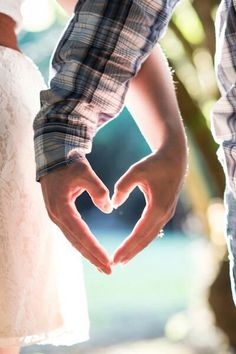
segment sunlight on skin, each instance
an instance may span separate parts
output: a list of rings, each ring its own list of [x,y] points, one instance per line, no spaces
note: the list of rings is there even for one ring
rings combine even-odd
[[[118,248],[112,256],[112,266],[121,263],[126,263],[146,247],[153,240],[157,237],[164,226],[172,216],[176,207],[179,194],[186,175],[187,165],[187,151],[186,138],[175,94],[174,87],[168,63],[159,45],[157,45],[142,66],[137,76],[131,80],[128,92],[126,96],[126,105],[151,149],[154,152],[145,157],[130,167],[122,177],[116,182],[112,199],[113,205],[116,208],[125,202],[134,188],[138,186],[143,193],[146,201],[146,205],[140,219],[135,226],[131,233]]]
[[[6,347],[4,348],[0,348],[0,354],[19,354],[20,352],[20,348],[18,347]]]

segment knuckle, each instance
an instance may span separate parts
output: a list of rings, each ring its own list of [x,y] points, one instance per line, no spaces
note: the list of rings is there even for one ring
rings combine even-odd
[[[87,160],[86,159],[82,159],[77,161],[76,167],[77,173],[78,171],[80,175],[86,175],[90,172],[91,168]]]
[[[136,177],[138,176],[142,176],[143,168],[142,170],[142,166],[141,164],[139,165],[134,165],[130,166],[130,168],[128,170],[129,174],[131,174]]]
[[[82,159],[80,160],[74,161],[69,167],[68,179],[70,180],[78,177],[78,175],[81,180],[85,179],[86,181],[88,177],[90,174],[91,169],[87,161],[88,160]]]
[[[90,171],[90,167],[87,163],[83,162],[80,162],[80,173],[82,173],[82,175],[87,175]]]
[[[136,165],[132,165],[130,168],[132,173],[139,176],[144,176],[146,174],[146,170],[145,166],[142,162],[138,162],[140,163]]]
[[[161,213],[163,221],[166,223],[173,217],[175,212],[175,208],[171,207],[173,208],[163,208],[162,215]]]
[[[47,213],[49,217],[55,224],[59,225],[58,218],[54,210],[45,209],[47,210]]]
[[[60,221],[64,224],[67,224],[68,219],[69,219],[68,213],[64,210],[63,210],[61,207],[57,213],[57,216]]]
[[[61,220],[66,220],[68,214],[67,209],[68,211],[68,203],[64,202],[59,202],[61,203],[57,203],[54,207],[54,215]]]
[[[108,192],[107,190],[102,187],[99,186],[96,190],[96,196],[98,197],[102,197],[100,198],[107,196]]]

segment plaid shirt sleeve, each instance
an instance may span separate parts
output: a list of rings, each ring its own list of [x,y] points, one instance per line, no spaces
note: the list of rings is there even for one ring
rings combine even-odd
[[[88,0],[80,0],[77,4],[74,15],[71,19],[58,44],[53,56],[51,76],[49,89],[41,92],[41,108],[33,122],[36,168],[36,180],[39,181],[40,177],[58,168],[73,162],[91,151],[93,138],[100,127],[120,113],[124,105],[124,101],[130,79],[134,77],[158,40],[163,36],[175,5],[179,0]]]
[[[217,76],[218,84],[221,94],[220,98],[213,107],[211,119],[212,129],[213,135],[219,146],[217,153],[220,161],[224,169],[227,184],[236,198],[236,4],[235,0],[222,0],[217,11],[215,24],[216,28],[216,44],[215,67]]]

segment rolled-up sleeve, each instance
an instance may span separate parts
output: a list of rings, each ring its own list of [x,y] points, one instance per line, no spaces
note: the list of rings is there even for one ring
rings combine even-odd
[[[229,0],[227,1],[221,1],[217,11],[215,24],[216,28],[216,43],[215,66],[218,84],[220,90],[221,96],[214,106],[212,111],[211,120],[213,136],[219,145],[219,148],[217,152],[218,157],[224,169],[227,185],[236,198],[236,10],[234,0]]]
[[[40,177],[60,167],[68,165],[91,151],[93,138],[98,130],[106,123],[117,116],[123,110],[125,97],[130,81],[136,74],[158,40],[163,36],[175,5],[179,0],[111,0],[80,0],[77,4],[74,15],[70,20],[61,38],[53,55],[49,89],[41,92],[41,108],[33,122],[36,169],[36,180],[39,181]]]

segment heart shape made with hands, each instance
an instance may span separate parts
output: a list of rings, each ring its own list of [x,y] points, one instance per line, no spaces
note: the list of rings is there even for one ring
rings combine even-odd
[[[122,176],[122,182],[119,183],[119,188],[115,187],[114,193],[110,201],[105,204],[103,212],[110,213],[114,210],[118,208],[125,203],[128,199],[130,194],[136,186],[141,190],[145,197],[146,205],[139,220],[137,222],[132,231],[130,235],[126,237],[119,247],[115,250],[112,256],[110,265],[113,266],[120,264],[124,265],[133,258],[149,244],[152,240],[158,236],[162,238],[164,234],[162,229],[152,237],[145,237],[150,235],[154,228],[148,222],[149,218],[148,207],[148,202],[145,194],[141,187],[136,183],[127,183],[127,180],[125,178],[126,189],[122,183],[124,180],[124,176]],[[139,236],[144,235],[143,238]]]
[[[85,222],[80,219],[80,228],[84,237],[80,244],[79,250],[84,256],[99,269],[107,274],[111,274],[111,266],[119,264],[125,264],[133,258],[149,244],[153,240],[159,235],[162,236],[162,228],[165,223],[167,212],[163,206],[164,214],[162,216],[156,204],[157,199],[162,206],[166,205],[164,198],[168,198],[170,201],[173,193],[170,187],[167,191],[163,188],[160,193],[156,186],[163,185],[162,180],[166,181],[166,174],[160,174],[162,179],[158,180],[156,172],[156,158],[153,153],[146,157],[130,167],[118,180],[114,186],[114,193],[111,199],[110,198],[108,189],[92,169],[88,161],[83,160],[78,163],[77,169],[75,169],[76,175],[76,179],[73,178],[74,189],[73,193],[77,197],[86,190],[90,196],[95,206],[105,213],[111,213],[114,207],[116,209],[126,201],[133,190],[138,187],[145,197],[146,205],[139,220],[137,222],[132,231],[115,251],[110,259],[106,251],[91,232]],[[158,193],[154,193],[157,189]],[[79,187],[78,184],[78,177],[79,179]]]
[[[165,155],[153,153],[144,158],[133,165],[121,176],[114,186],[114,193],[111,199],[107,188],[93,170],[87,159],[83,158],[77,160],[65,168],[59,169],[40,178],[41,185],[45,203],[49,215],[53,222],[57,224],[67,238],[78,251],[93,264],[107,274],[111,274],[111,266],[119,263],[124,264],[134,257],[153,240],[159,235],[162,228],[170,218],[176,205],[178,195],[180,190],[179,175],[170,173],[172,169]],[[96,238],[91,232],[88,226],[79,213],[75,204],[75,200],[85,191],[89,194],[94,204],[102,211],[106,213],[111,213],[113,208],[117,208],[125,202],[135,187],[139,188],[145,197],[146,205],[139,220],[138,220],[131,233],[121,244],[115,251],[111,259]]]

